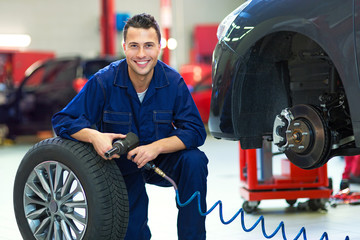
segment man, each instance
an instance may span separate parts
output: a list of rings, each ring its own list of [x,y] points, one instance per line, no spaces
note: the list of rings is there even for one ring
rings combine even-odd
[[[152,172],[142,168],[147,162],[152,161],[177,183],[180,199],[183,204],[196,191],[200,191],[202,212],[206,210],[206,180],[208,172],[207,167],[208,159],[197,147],[204,143],[206,136],[206,132],[198,111],[182,78],[175,70],[158,60],[161,48],[160,43],[161,36],[158,24],[152,16],[147,14],[140,14],[129,19],[124,28],[124,42],[123,46],[126,59],[114,62],[94,75],[87,83],[79,94],[60,112],[54,115],[53,120],[54,129],[58,135],[67,138],[92,143],[99,156],[104,156],[105,152],[112,148],[112,142],[116,139],[125,137],[128,132],[133,132],[140,138],[140,146],[132,150],[125,156],[117,156],[113,157],[122,172],[127,187],[130,211],[129,222],[126,238],[130,240],[150,239],[151,235],[148,225],[148,198],[145,187],[145,182],[162,186],[171,186],[166,181]],[[197,201],[193,201],[190,205],[179,209],[178,218],[178,239],[200,240],[206,238],[205,227],[205,218],[199,214]],[[96,124],[96,130],[90,127]]]

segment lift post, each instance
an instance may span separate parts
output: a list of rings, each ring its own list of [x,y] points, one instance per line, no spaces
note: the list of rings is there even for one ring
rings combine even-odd
[[[115,40],[116,36],[115,25],[115,5],[114,0],[101,0],[101,20],[100,25],[101,29],[101,55],[104,56],[115,56],[115,51],[116,53],[115,46]]]
[[[242,184],[240,191],[241,196],[245,199],[243,206],[244,211],[249,213],[256,209],[261,200],[272,199],[285,199],[291,205],[295,204],[296,200],[300,198],[309,198],[312,203],[310,207],[313,211],[319,208],[323,208],[321,200],[330,198],[332,190],[329,186],[329,182],[326,165],[316,169],[306,170],[300,168],[291,163],[288,159],[281,159],[281,175],[274,175],[272,170],[273,164],[273,156],[271,143],[265,141],[262,149],[256,149],[244,150],[239,146],[240,152],[239,156],[240,168],[240,180]]]

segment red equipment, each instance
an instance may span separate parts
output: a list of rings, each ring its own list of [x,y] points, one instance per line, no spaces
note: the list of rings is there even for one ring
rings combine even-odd
[[[193,47],[191,50],[191,56],[190,63],[197,63],[208,64],[211,66],[212,59],[212,55],[218,41],[216,33],[217,33],[218,24],[201,24],[195,26],[193,34],[194,38],[193,39]]]
[[[272,199],[285,199],[291,205],[295,204],[298,198],[309,198],[309,206],[312,210],[316,210],[320,208],[324,209],[326,203],[333,190],[329,186],[329,182],[327,172],[327,166],[325,165],[317,169],[307,170],[302,169],[292,164],[288,159],[281,159],[281,175],[273,175],[272,170],[272,160],[273,156],[270,143],[265,143],[263,149],[242,150],[239,143],[240,153],[240,179],[243,186],[240,189],[241,196],[246,200],[243,204],[243,210],[248,213],[253,212],[257,207],[261,200]]]
[[[179,71],[190,91],[196,105],[198,109],[203,122],[206,123],[208,122],[210,110],[210,105],[212,84],[211,73],[211,65],[203,64],[186,64],[182,65]]]
[[[0,83],[5,83],[13,85],[17,87],[24,78],[24,74],[27,68],[37,61],[42,60],[50,59],[55,57],[55,54],[53,52],[39,51],[30,51],[8,50],[2,49],[0,52]]]
[[[115,47],[116,49],[115,42],[116,35],[115,22],[115,15],[114,11],[115,7],[114,0],[101,0],[101,39],[102,47],[101,52],[102,56],[115,56]]]
[[[360,192],[351,192],[349,188],[347,188],[345,189],[340,191],[336,194],[331,196],[330,200],[330,204],[332,207],[336,207],[338,205],[345,205],[347,204],[352,205],[356,205],[360,204]]]

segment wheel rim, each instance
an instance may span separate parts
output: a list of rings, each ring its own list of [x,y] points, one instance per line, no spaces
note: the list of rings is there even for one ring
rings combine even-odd
[[[88,221],[88,209],[86,197],[84,190],[80,182],[74,173],[67,167],[63,164],[55,161],[45,161],[36,166],[30,174],[25,185],[23,200],[25,217],[34,236],[37,240],[54,239],[82,239],[84,235]]]

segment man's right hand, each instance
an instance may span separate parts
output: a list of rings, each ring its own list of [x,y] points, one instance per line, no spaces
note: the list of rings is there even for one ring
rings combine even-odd
[[[108,160],[121,157],[117,154],[115,154],[109,158],[105,158],[104,154],[106,152],[112,148],[112,144],[115,139],[119,139],[119,138],[123,139],[127,136],[122,134],[108,133],[102,133],[96,130],[88,128],[84,128],[72,135],[70,136],[80,141],[87,142],[91,143],[98,154],[103,158],[107,160]]]

